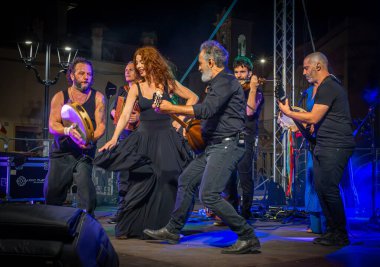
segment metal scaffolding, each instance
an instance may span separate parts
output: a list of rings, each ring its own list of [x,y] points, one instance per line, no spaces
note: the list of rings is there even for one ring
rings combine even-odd
[[[273,128],[273,176],[274,182],[278,182],[285,189],[285,173],[286,161],[289,156],[287,152],[281,128],[277,123],[278,107],[275,94],[275,89],[279,82],[283,87],[284,91],[288,93],[290,104],[294,105],[294,72],[295,60],[294,45],[295,41],[294,18],[294,0],[274,0],[274,62],[273,66],[274,82]]]

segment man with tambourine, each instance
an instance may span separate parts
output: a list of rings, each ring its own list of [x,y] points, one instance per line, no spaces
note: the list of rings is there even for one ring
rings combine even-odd
[[[91,88],[93,81],[93,67],[91,62],[83,58],[76,58],[70,66],[68,70],[67,76],[70,87],[66,90],[59,91],[53,97],[51,103],[49,122],[49,131],[54,137],[54,141],[49,158],[49,167],[44,186],[44,193],[46,204],[53,205],[62,205],[66,199],[68,190],[74,183],[77,187],[77,191],[79,200],[78,207],[86,210],[89,214],[94,215],[94,211],[96,207],[96,191],[92,179],[92,161],[95,155],[96,149],[96,142],[105,133],[105,103],[103,94]]]

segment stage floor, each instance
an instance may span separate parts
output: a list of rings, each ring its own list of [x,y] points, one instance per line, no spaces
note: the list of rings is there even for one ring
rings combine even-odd
[[[244,266],[286,267],[293,266],[348,266],[353,267],[366,266],[380,266],[380,227],[376,225],[370,225],[367,218],[349,218],[349,229],[351,241],[351,245],[343,248],[335,247],[326,247],[312,243],[312,239],[319,235],[306,232],[307,222],[304,218],[297,217],[286,221],[271,220],[258,220],[251,221],[261,242],[262,248],[260,254],[228,255],[220,253],[222,247],[228,246],[235,242],[236,236],[227,226],[214,226],[212,220],[195,210],[184,230],[182,240],[178,245],[172,245],[158,241],[133,239],[121,240],[116,240],[114,236],[114,225],[106,223],[115,210],[115,207],[99,207],[96,211],[96,217],[106,231],[119,257],[121,267],[126,266],[162,266],[169,267],[174,266],[189,267],[216,266],[220,267],[227,266],[239,267]]]

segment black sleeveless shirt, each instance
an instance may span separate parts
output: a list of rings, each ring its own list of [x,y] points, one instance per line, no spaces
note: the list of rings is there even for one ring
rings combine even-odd
[[[171,117],[167,114],[164,114],[156,113],[152,107],[152,106],[154,99],[151,99],[145,98],[142,94],[139,82],[138,84],[137,82],[138,92],[139,92],[138,96],[138,100],[140,108],[141,113],[140,114],[140,122],[147,121],[159,121],[164,120],[171,121]],[[168,90],[165,86],[163,94],[162,99],[169,101],[170,101],[170,97],[168,93]]]
[[[96,148],[96,142],[91,145],[90,149],[81,149],[70,137],[66,136],[55,136],[54,141],[52,145],[52,149],[51,154],[73,154],[75,157],[83,155],[87,155],[93,158],[95,156]],[[91,94],[89,98],[82,106],[88,114],[95,129],[96,126],[95,115],[95,109],[96,103],[95,98],[96,94],[96,90],[91,88]],[[69,97],[68,93],[68,89],[64,91],[62,91],[64,96],[64,104],[70,103],[72,102]]]

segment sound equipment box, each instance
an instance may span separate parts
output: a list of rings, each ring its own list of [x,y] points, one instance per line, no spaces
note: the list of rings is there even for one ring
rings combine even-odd
[[[48,168],[48,158],[40,157],[41,158],[25,157],[19,157],[10,156],[6,157],[0,157],[0,198],[6,201],[44,201],[43,191],[43,187]]]

